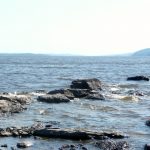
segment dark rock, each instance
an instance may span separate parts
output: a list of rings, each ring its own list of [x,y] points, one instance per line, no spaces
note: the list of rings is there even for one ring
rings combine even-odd
[[[51,128],[52,126],[50,123],[49,125],[45,125],[45,128]]]
[[[17,148],[15,147],[11,147],[11,150],[17,150]]]
[[[85,97],[85,99],[98,100],[105,100],[105,97],[99,93],[98,92],[96,93],[91,93]]]
[[[148,126],[150,126],[150,120],[147,120],[145,124]]]
[[[90,90],[84,89],[68,89],[69,92],[72,93],[75,98],[83,98],[87,96],[88,96],[88,95],[90,92]]]
[[[135,76],[133,77],[128,77],[127,80],[139,81],[144,80],[145,81],[149,81],[149,78],[144,76]]]
[[[108,138],[119,139],[124,138],[124,136],[120,134],[116,133],[109,133],[101,132],[103,133],[88,131],[75,130],[65,129],[50,129],[44,128],[46,129],[35,130],[33,134],[35,136],[45,137],[52,138],[68,139],[73,140],[88,140],[92,138],[96,139],[100,139],[100,140]]]
[[[49,92],[48,94],[53,94],[51,95],[58,94],[62,94],[66,96],[67,98],[71,99],[78,98],[82,98],[87,96],[91,90],[85,89],[61,89],[57,90],[54,90]]]
[[[6,144],[2,145],[0,146],[2,147],[8,147],[8,145]]]
[[[99,148],[103,150],[129,150],[129,146],[127,142],[125,141],[119,141],[107,140],[104,140],[96,142],[96,144],[95,145]]]
[[[94,90],[101,89],[101,82],[97,79],[80,79],[72,81],[71,88],[76,89],[85,89]]]
[[[69,100],[65,95],[61,94],[55,94],[51,95],[47,94],[48,95],[39,96],[37,100],[42,102],[53,103],[65,103],[63,102],[67,103],[65,102],[70,102],[70,98]]]
[[[24,141],[24,142],[17,143],[17,147],[20,148],[25,148],[30,147],[34,144],[33,143]]]
[[[70,99],[79,98],[91,99],[95,100],[93,99],[98,100],[103,100],[105,99],[104,96],[99,93],[99,91],[94,91],[87,89],[58,89],[60,90],[55,90],[48,92],[48,94],[53,95],[58,94],[62,94],[66,96],[66,97]]]
[[[14,137],[19,136],[24,137],[31,136],[33,131],[36,129],[34,129],[31,127],[32,128],[26,127],[19,128],[13,127],[7,127],[9,128],[0,129],[0,137],[6,137],[13,136]]]
[[[62,94],[66,96],[66,97],[70,99],[74,99],[75,98],[74,94],[69,90],[71,89],[57,89],[59,90],[55,90],[48,92],[48,94],[53,95],[58,94]]]
[[[146,144],[144,148],[144,150],[150,150],[150,144]]]
[[[58,149],[61,150],[80,150],[78,149],[83,150],[89,150],[81,144],[75,145],[74,145],[70,144],[72,145],[66,144],[64,145],[60,148]]]
[[[48,92],[45,90],[36,90],[33,92],[38,93],[43,93],[41,94],[45,93],[44,94]]]
[[[131,90],[130,89],[127,93],[127,94],[132,95],[140,96],[144,96],[144,93],[139,91]]]
[[[87,148],[83,146],[82,149],[83,150],[89,150]]]
[[[71,148],[75,148],[76,146],[71,144],[70,146]]]

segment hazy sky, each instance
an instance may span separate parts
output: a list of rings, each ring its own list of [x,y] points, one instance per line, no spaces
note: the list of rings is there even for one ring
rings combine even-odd
[[[122,53],[135,51],[144,48],[150,47],[150,0],[0,0],[0,52],[20,52],[47,53],[69,53],[91,55],[100,55]]]

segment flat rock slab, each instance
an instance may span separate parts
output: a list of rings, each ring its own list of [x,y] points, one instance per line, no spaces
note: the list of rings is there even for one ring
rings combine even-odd
[[[149,78],[145,76],[135,76],[133,77],[128,77],[127,80],[139,81],[143,80],[144,81],[149,81]]]
[[[122,139],[127,137],[119,133],[113,132],[96,132],[85,130],[66,129],[55,128],[49,127],[45,127],[38,124],[37,124],[30,127],[19,127],[21,128],[13,127],[1,128],[0,131],[0,137],[28,137],[33,136],[38,137],[55,138],[65,139],[74,140],[79,140],[77,141],[84,140],[88,140],[95,139],[99,140],[114,139]]]
[[[103,88],[102,87],[101,83],[98,79],[94,78],[92,79],[80,79],[72,81],[72,82],[70,87],[74,89],[84,89],[95,90]]]
[[[109,138],[116,139],[121,139],[125,137],[125,136],[122,135],[118,133],[114,133],[98,132],[87,131],[79,130],[63,129],[50,129],[44,128],[46,129],[43,129],[35,130],[33,134],[35,136],[37,136],[51,138],[69,139],[72,140],[90,140],[92,138],[101,140]]]
[[[48,94],[47,95],[39,96],[37,100],[42,102],[53,103],[63,103],[70,102],[70,99],[65,96],[66,95],[60,94],[51,94],[53,95]]]

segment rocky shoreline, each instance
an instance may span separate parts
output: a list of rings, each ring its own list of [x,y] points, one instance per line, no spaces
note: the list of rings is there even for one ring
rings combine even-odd
[[[68,103],[77,99],[85,100],[84,99],[92,101],[95,100],[106,100],[106,96],[103,92],[102,82],[97,79],[84,79],[80,80],[73,80],[69,88],[62,89],[58,89],[47,92],[42,90],[37,92],[41,93],[39,96],[35,97],[30,93],[12,94],[4,93],[0,94],[0,114],[1,116],[6,114],[11,115],[15,113],[19,113],[26,110],[28,105],[33,103],[33,99],[37,99],[37,101],[46,103],[49,105],[53,103],[57,104],[62,103]],[[126,140],[128,137],[122,134],[113,132],[113,133],[106,132],[100,131],[95,132],[86,130],[82,130],[63,128],[57,128],[50,124],[46,125],[42,124],[37,124],[30,127],[9,127],[0,129],[0,138],[5,137],[28,137],[53,138],[66,139],[79,141],[90,140],[96,140],[95,145],[98,149],[107,150],[126,150],[130,149],[129,143]],[[63,145],[59,150],[63,150],[88,149],[84,145]],[[25,148],[33,145],[31,144],[25,143],[17,143],[15,147],[21,148]],[[130,92],[129,95],[144,96],[136,92]],[[150,120],[146,121],[146,125],[150,126]],[[146,80],[143,76],[140,78],[138,77],[139,80]],[[145,150],[149,150],[148,145],[145,145]],[[7,147],[7,143],[1,146],[2,147]],[[133,79],[132,77],[129,79]]]

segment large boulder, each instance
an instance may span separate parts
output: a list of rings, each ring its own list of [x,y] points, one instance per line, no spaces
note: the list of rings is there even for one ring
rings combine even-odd
[[[24,107],[25,103],[26,104],[30,102],[31,102],[31,98],[27,96],[21,95],[0,95],[0,113],[17,113],[22,111],[27,108]]]
[[[93,78],[95,79],[80,79],[72,81],[72,83],[70,87],[74,89],[85,89],[94,90],[101,89],[101,82],[97,79]]]
[[[144,80],[145,81],[149,81],[149,78],[145,76],[135,76],[133,77],[128,77],[127,80],[139,81]]]
[[[67,103],[65,102],[70,102],[70,98],[69,100],[65,95],[61,94],[51,94],[53,95],[48,94],[47,95],[39,96],[37,100],[42,102],[53,103],[65,103],[63,102]]]

